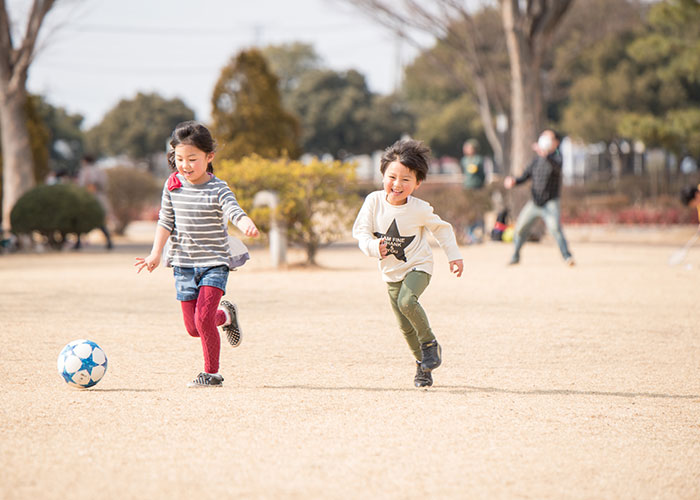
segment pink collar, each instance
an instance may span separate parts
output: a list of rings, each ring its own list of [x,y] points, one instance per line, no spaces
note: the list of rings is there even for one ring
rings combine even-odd
[[[173,172],[168,178],[167,183],[167,190],[172,191],[182,187],[182,183],[177,176],[177,172]],[[210,179],[214,178],[214,176],[210,171],[208,174]]]
[[[172,191],[181,187],[182,187],[182,183],[181,182],[178,178],[177,176],[177,172],[173,172],[168,178],[167,183],[167,190]]]

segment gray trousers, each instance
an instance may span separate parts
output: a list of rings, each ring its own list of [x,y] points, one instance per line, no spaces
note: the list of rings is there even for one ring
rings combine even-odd
[[[567,242],[563,234],[560,216],[560,203],[559,198],[547,201],[544,206],[537,206],[532,200],[528,201],[519,214],[516,224],[514,233],[514,257],[519,259],[521,249],[528,236],[530,228],[537,218],[542,218],[548,230],[554,238],[564,259],[570,258],[571,254],[568,248]]]

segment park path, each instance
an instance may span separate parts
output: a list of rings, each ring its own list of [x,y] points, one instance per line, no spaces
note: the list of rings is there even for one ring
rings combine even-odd
[[[444,349],[444,365],[435,372],[435,387],[421,391],[412,387],[414,363],[396,327],[374,262],[347,243],[320,252],[321,269],[271,270],[265,250],[253,250],[253,261],[230,276],[227,297],[239,303],[245,336],[238,350],[222,343],[222,390],[191,390],[184,385],[201,370],[201,347],[183,331],[169,269],[135,275],[132,258],[148,251],[143,241],[124,241],[110,254],[93,245],[81,253],[0,255],[0,321],[3,337],[0,362],[0,499],[189,498],[700,498],[700,328],[698,324],[700,250],[690,251],[686,266],[668,267],[667,260],[675,247],[660,237],[648,246],[639,242],[571,243],[579,266],[564,267],[552,242],[526,245],[521,266],[506,268],[510,246],[493,243],[463,248],[467,271],[460,280],[449,275],[444,256],[436,248],[436,273],[422,300]],[[79,391],[65,385],[56,372],[56,357],[65,343],[84,336],[99,342],[109,356],[109,372],[93,390]]]

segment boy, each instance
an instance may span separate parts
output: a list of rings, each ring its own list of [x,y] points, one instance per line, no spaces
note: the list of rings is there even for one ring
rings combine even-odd
[[[416,387],[432,386],[432,373],[442,362],[441,349],[430,327],[428,319],[418,299],[428,285],[433,271],[433,257],[425,229],[432,233],[448,257],[451,272],[460,277],[463,270],[463,262],[451,225],[437,217],[429,203],[411,196],[427,175],[430,149],[420,142],[412,140],[401,140],[386,149],[381,159],[380,170],[383,175],[383,190],[373,192],[367,196],[354,224],[353,237],[358,240],[360,249],[368,256],[378,258],[383,280],[387,283],[390,302],[402,332],[416,360],[417,368],[414,383]]]

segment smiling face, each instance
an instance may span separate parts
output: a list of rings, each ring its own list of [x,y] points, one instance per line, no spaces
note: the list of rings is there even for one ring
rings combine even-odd
[[[387,167],[384,173],[383,180],[383,185],[387,201],[392,205],[401,205],[405,204],[408,197],[417,189],[420,184],[417,179],[415,172],[404,165],[397,161],[392,161]]]
[[[187,144],[179,144],[174,148],[175,154],[175,162],[178,172],[189,182],[193,184],[201,184],[209,180],[209,176],[207,172],[207,167],[214,157],[214,152],[206,153],[202,151],[195,146]]]

